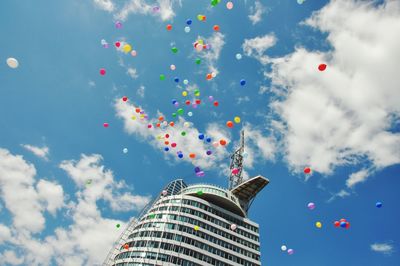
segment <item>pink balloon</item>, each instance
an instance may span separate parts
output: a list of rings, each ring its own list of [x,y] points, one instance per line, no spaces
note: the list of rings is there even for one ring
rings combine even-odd
[[[228,1],[226,5],[227,9],[231,10],[233,7],[233,3],[229,1],[229,3]]]
[[[100,75],[104,76],[106,74],[106,70],[103,68],[101,68],[100,71]]]

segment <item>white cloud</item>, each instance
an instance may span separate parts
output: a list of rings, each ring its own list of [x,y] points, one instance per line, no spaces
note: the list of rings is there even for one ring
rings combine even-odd
[[[211,45],[211,49],[209,50],[204,50],[200,52],[194,52],[199,54],[197,55],[202,58],[205,62],[207,67],[208,67],[209,72],[213,72],[217,74],[219,73],[216,64],[220,56],[220,54],[224,45],[225,45],[224,34],[223,34],[219,32],[214,32],[211,37],[207,38],[200,36],[197,38],[205,40],[205,43]]]
[[[64,194],[62,186],[56,183],[48,181],[41,179],[37,184],[37,188],[39,200],[41,200],[46,207],[46,210],[50,212],[53,216],[56,214],[56,211],[64,206]]]
[[[47,265],[53,264],[62,265],[93,265],[102,263],[106,255],[121,232],[114,227],[119,222],[124,229],[125,222],[103,217],[97,205],[98,199],[110,203],[111,208],[118,211],[139,210],[149,201],[149,197],[145,197],[131,194],[123,181],[116,182],[112,173],[101,164],[102,157],[96,154],[88,156],[83,155],[79,161],[69,160],[61,162],[60,166],[76,184],[77,188],[75,195],[77,199],[70,201],[67,205],[63,204],[63,187],[53,182],[42,180],[37,181],[36,190],[34,186],[36,171],[35,167],[27,162],[20,155],[13,155],[5,149],[0,149],[0,195],[6,207],[13,217],[13,223],[10,227],[0,224],[0,243],[8,242],[8,246],[13,248],[13,251],[4,251],[0,256],[0,264]],[[56,228],[53,234],[41,237],[31,233],[36,233],[42,231],[45,222],[43,213],[46,209],[55,214],[58,208],[68,208],[67,217],[71,219],[71,224]],[[89,179],[93,180],[90,185],[84,185]]]
[[[357,184],[363,182],[365,182],[369,175],[370,174],[368,170],[364,169],[354,173],[352,173],[346,181],[346,185],[348,188],[352,188]]]
[[[138,78],[137,69],[129,67],[130,68],[128,68],[126,73],[133,79],[137,79]]]
[[[269,88],[266,86],[260,86],[259,91],[258,93],[261,94],[261,95],[266,93],[266,91],[267,93]]]
[[[119,20],[124,21],[128,18],[129,15],[134,14],[138,14],[158,16],[164,21],[171,20],[175,15],[174,11],[177,7],[177,4],[181,5],[181,1],[175,0],[158,0],[155,5],[150,5],[143,0],[129,0],[119,11],[114,14],[115,18]],[[153,11],[155,6],[159,7],[159,11]]]
[[[272,72],[268,74],[272,81],[273,86],[280,87],[284,97],[273,102],[271,106],[282,120],[280,126],[286,128],[282,133],[287,161],[292,168],[299,172],[306,165],[318,172],[328,174],[338,165],[355,164],[368,160],[372,164],[372,168],[380,168],[400,163],[400,134],[391,131],[391,127],[400,116],[399,92],[400,77],[396,71],[400,54],[400,1],[388,1],[378,6],[360,1],[337,0],[331,2],[307,20],[306,24],[327,33],[327,38],[333,49],[327,52],[311,51],[298,47],[293,53],[281,58],[272,59]],[[325,63],[329,66],[323,73],[317,70],[319,63]]]
[[[91,87],[96,87],[96,83],[94,81],[90,80],[89,79],[88,85]]]
[[[42,213],[44,207],[40,204],[38,194],[34,186],[36,171],[35,167],[24,160],[22,156],[15,156],[9,153],[9,151],[0,148],[0,197],[4,200],[5,206],[10,212],[12,214],[14,227],[18,230],[26,230],[29,232],[37,233],[43,230],[45,224],[45,220]]]
[[[113,0],[93,0],[95,5],[99,8],[104,10],[110,12],[114,11],[115,7],[112,1]]]
[[[266,8],[262,5],[260,1],[256,1],[254,5],[255,6],[250,7],[250,12],[253,13],[248,16],[253,25],[254,25],[258,23],[262,20],[262,15],[266,12]]]
[[[47,146],[41,147],[39,147],[27,144],[23,144],[22,147],[31,152],[35,155],[47,161],[48,160],[49,148]]]
[[[337,193],[332,195],[330,199],[326,202],[331,202],[337,198],[339,198],[337,197],[343,198],[347,197],[351,195],[350,193],[343,189],[341,190]]]
[[[137,94],[139,97],[144,98],[145,94],[145,86],[141,85],[137,90]]]
[[[375,244],[371,244],[370,249],[371,247],[371,250],[376,252],[381,253],[388,255],[392,254],[394,250],[393,246],[391,244],[387,243],[373,243]]]
[[[266,50],[272,47],[276,44],[277,40],[277,39],[273,33],[269,34],[267,34],[263,36],[256,37],[251,39],[245,39],[243,44],[242,45],[243,50],[246,56],[252,57],[258,60],[261,64],[266,65],[264,64],[270,63],[270,58],[266,55],[264,54]]]
[[[237,104],[240,104],[244,102],[249,102],[250,100],[250,98],[246,95],[247,96],[239,97],[237,99]]]
[[[192,125],[188,128],[184,126],[185,119],[181,117],[173,127],[163,128],[157,128],[153,127],[149,130],[148,123],[153,125],[158,121],[155,119],[139,119],[139,115],[135,111],[135,106],[140,106],[130,102],[124,102],[116,98],[115,104],[116,116],[123,120],[124,124],[124,130],[129,134],[134,134],[138,135],[140,139],[147,142],[155,148],[165,153],[166,158],[175,158],[175,160],[183,160],[191,163],[196,166],[199,166],[205,169],[219,166],[221,160],[224,160],[228,155],[226,148],[221,146],[214,148],[212,144],[198,139],[199,130]],[[207,136],[211,137],[213,142],[221,139],[225,139],[229,145],[230,139],[230,133],[223,127],[213,123],[208,125],[204,133]],[[170,136],[168,140],[177,144],[177,148],[171,148],[170,152],[164,152],[164,136],[167,132]],[[176,152],[181,150],[184,155],[182,159],[178,159]],[[190,153],[196,153],[196,160],[189,159]],[[212,150],[212,160],[206,154],[207,150]],[[182,131],[186,131],[186,136],[181,136]],[[133,115],[137,120],[132,120]],[[163,114],[159,113],[157,117]]]

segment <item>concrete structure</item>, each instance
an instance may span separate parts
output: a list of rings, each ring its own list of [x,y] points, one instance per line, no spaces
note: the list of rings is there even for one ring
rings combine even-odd
[[[168,184],[160,194],[139,216],[138,220],[132,221],[116,243],[115,247],[108,256],[104,264],[108,266],[159,265],[174,265],[193,266],[216,265],[261,265],[260,256],[259,226],[247,218],[247,212],[256,195],[260,191],[270,182],[262,176],[257,176],[228,189],[218,187],[213,185],[203,184],[186,185],[182,179],[175,180]]]

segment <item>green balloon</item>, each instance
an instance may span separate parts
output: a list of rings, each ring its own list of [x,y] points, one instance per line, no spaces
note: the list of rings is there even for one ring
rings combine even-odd
[[[161,74],[160,76],[160,80],[165,80],[165,75]]]
[[[185,136],[186,134],[185,130],[184,132],[183,130],[181,133],[182,136]]]
[[[175,117],[178,115],[176,113],[172,113],[172,117],[176,118]]]
[[[183,115],[184,114],[184,110],[181,108],[177,110],[178,115]]]
[[[201,59],[199,58],[198,57],[195,61],[197,65],[198,63],[198,66],[201,62]]]
[[[120,224],[117,224],[116,227],[119,228],[120,226]]]
[[[197,195],[201,196],[203,194],[203,190],[202,192],[201,190],[197,192]]]
[[[173,53],[177,53],[178,51],[179,50],[175,47],[172,47],[171,50]]]

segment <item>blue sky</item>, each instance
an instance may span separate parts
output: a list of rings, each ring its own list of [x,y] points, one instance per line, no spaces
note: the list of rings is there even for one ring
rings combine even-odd
[[[236,148],[241,128],[246,130],[245,176],[265,175],[271,182],[257,197],[248,216],[260,225],[262,265],[365,265],[399,266],[400,215],[398,211],[400,160],[400,102],[398,66],[400,38],[400,1],[306,1],[300,5],[294,0],[268,1],[235,1],[232,11],[227,9],[225,0],[213,8],[208,1],[185,1],[163,0],[148,2],[141,0],[4,1],[0,2],[0,63],[0,265],[92,265],[100,262],[127,222],[171,180],[181,177],[188,183],[203,182],[226,186],[230,153]],[[214,140],[226,139],[229,145],[216,147],[197,138],[202,132]],[[146,128],[162,115],[168,122],[175,121],[175,127]],[[115,48],[116,41],[130,44],[137,53],[135,57]],[[334,227],[333,221],[346,218],[352,224],[348,230]],[[197,53],[192,44],[200,39],[212,47]],[[177,147],[164,152],[166,132]],[[5,62],[10,57],[18,59],[19,67],[13,70]],[[239,115],[241,122],[230,129],[225,124]],[[183,102],[200,98],[202,103],[195,108]],[[197,165],[205,172],[205,177],[196,177],[194,170]],[[282,244],[295,250],[293,256],[281,251]],[[149,117],[143,120],[134,111],[137,106]],[[172,114],[179,108],[184,108],[184,115],[174,119]],[[185,33],[186,19],[192,19],[191,32]],[[320,63],[328,64],[325,72],[317,71]],[[312,169],[312,175],[303,174],[304,166]],[[317,204],[313,211],[306,209],[309,202]],[[101,39],[109,42],[109,48],[102,48]],[[122,29],[115,28],[115,21],[122,21]],[[216,76],[209,81],[204,77],[212,72]],[[206,21],[197,20],[198,13],[206,16]],[[321,230],[314,227],[317,220],[323,224]],[[220,25],[220,32],[213,32],[213,25]],[[195,88],[200,90],[200,97],[193,96]],[[382,208],[375,208],[376,201],[384,203]],[[106,69],[106,76],[99,75],[100,68]],[[185,155],[181,160],[177,156],[178,149]],[[189,159],[189,153],[196,153],[196,160]],[[172,25],[172,31],[165,30],[167,23]],[[239,85],[241,78],[246,80],[246,86]],[[220,103],[216,108],[209,97]],[[179,101],[179,107],[172,105],[173,100]],[[179,51],[175,54],[170,51],[175,46]],[[208,150],[214,152],[210,157],[204,153]],[[201,59],[200,66],[195,63],[196,57]],[[187,91],[189,96],[183,98],[182,91]],[[237,52],[243,56],[241,60],[236,59]],[[177,70],[169,70],[172,63]]]

